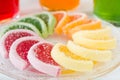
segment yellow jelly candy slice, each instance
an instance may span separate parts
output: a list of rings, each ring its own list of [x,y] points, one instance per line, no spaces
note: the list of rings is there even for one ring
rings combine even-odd
[[[99,40],[103,40],[110,39],[112,36],[111,32],[111,28],[107,27],[103,28],[95,30],[86,30],[78,32],[78,34],[82,34],[81,35],[91,39]]]
[[[112,51],[108,50],[95,50],[86,48],[78,45],[71,41],[68,41],[67,46],[67,47],[69,50],[70,51],[76,55],[81,56],[81,57],[95,61],[101,62],[105,62],[111,60],[112,56]]]
[[[112,37],[109,39],[103,40],[105,39],[99,39],[97,40],[89,38],[81,34],[83,33],[80,32],[75,32],[77,33],[73,34],[72,38],[74,42],[80,45],[81,46],[92,49],[96,49],[103,50],[110,49],[114,49],[116,45],[116,39],[112,38]],[[96,37],[100,37],[98,36],[96,36]],[[95,35],[94,37],[95,39]],[[103,34],[103,36],[104,36],[104,35]]]

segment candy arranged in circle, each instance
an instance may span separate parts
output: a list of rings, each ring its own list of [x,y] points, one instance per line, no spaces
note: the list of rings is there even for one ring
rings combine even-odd
[[[9,51],[11,46],[13,42],[19,38],[27,36],[39,36],[37,35],[33,32],[33,31],[21,29],[17,29],[15,30],[11,30],[7,32],[1,37],[0,42],[0,50],[1,48],[0,52],[1,56],[5,58],[8,58],[9,56]]]
[[[20,38],[13,42],[13,43],[10,48],[10,50],[9,57],[11,62],[17,69],[22,70],[26,69],[29,65],[28,59],[27,58],[28,52],[32,45],[33,45],[39,42],[39,41],[43,41],[38,37],[32,37],[34,36],[30,37],[26,37]]]
[[[16,22],[9,25],[1,30],[1,33],[0,46],[3,57],[9,57],[10,55],[10,61],[16,68],[20,70],[24,70],[25,69],[29,71],[29,68],[33,68],[40,72],[41,72],[48,75],[57,77],[58,76],[65,74],[84,73],[91,72],[91,71],[96,69],[96,65],[101,65],[108,62],[113,59],[114,55],[113,50],[116,46],[116,40],[113,36],[112,33],[111,28],[107,27],[103,27],[100,20],[94,19],[89,19],[87,15],[83,13],[78,13],[70,14],[64,11],[57,11],[52,13],[48,12],[43,12],[31,16],[27,16],[20,19]],[[67,43],[66,40],[64,41],[64,37],[66,37],[67,41],[68,39]],[[60,37],[60,40],[57,39],[57,42],[55,38],[57,38]],[[49,38],[52,38],[53,43],[49,42],[52,40]],[[42,38],[46,39],[46,41],[42,39]],[[64,42],[65,43],[63,45],[62,42]]]

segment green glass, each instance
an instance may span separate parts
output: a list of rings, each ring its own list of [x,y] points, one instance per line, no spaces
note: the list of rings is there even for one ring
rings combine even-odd
[[[120,25],[120,0],[94,0],[94,12],[96,16],[100,17],[100,18],[108,21],[114,24],[119,25]]]

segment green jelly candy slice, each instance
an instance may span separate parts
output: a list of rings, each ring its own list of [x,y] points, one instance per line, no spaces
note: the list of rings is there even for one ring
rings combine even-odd
[[[55,17],[49,12],[40,12],[42,13],[35,15],[38,17],[42,19],[46,24],[48,28],[48,31],[50,35],[53,34],[55,25],[56,25],[56,21],[57,22]]]
[[[33,25],[28,23],[20,22],[17,22],[13,23],[4,27],[0,32],[0,37],[1,37],[8,31],[18,29],[25,29],[30,30],[36,32],[40,37],[41,35],[41,34],[37,28]]]
[[[46,38],[48,35],[47,29],[46,25],[43,20],[37,17],[33,16],[29,16],[25,17],[20,20],[19,21],[19,22],[23,22],[28,23],[33,25],[39,30],[42,35],[43,38]]]

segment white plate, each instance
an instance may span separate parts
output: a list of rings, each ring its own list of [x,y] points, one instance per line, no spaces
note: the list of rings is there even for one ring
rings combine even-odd
[[[2,58],[1,57],[0,55],[0,73],[2,73],[8,76],[18,80],[81,80],[94,79],[99,77],[107,73],[108,73],[116,68],[120,63],[120,33],[117,29],[117,28],[110,24],[105,22],[102,22],[103,27],[104,26],[108,26],[112,28],[112,32],[114,36],[117,40],[117,48],[113,50],[114,55],[112,56],[114,56],[112,60],[101,65],[101,64],[95,68],[94,69],[94,70],[88,73],[78,73],[74,74],[62,75],[61,76],[56,78],[57,77],[52,77],[47,75],[39,74],[41,73],[36,73],[36,70],[34,73],[34,71],[31,67],[28,69],[24,71],[21,71],[15,68],[14,67],[9,60],[8,58],[7,60]],[[61,37],[54,35],[50,37],[46,40],[53,42],[53,43],[66,41],[66,38]],[[89,14],[89,17],[96,18],[94,17],[93,16]],[[7,24],[9,24],[8,22]]]

